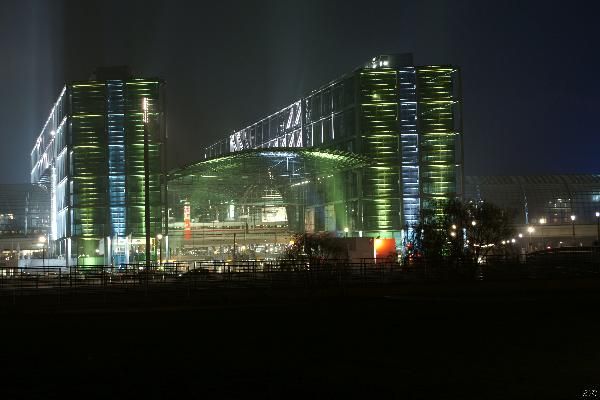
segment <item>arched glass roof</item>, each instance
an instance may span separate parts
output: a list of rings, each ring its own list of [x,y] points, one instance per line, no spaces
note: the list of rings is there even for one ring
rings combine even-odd
[[[207,193],[220,194],[228,196],[241,196],[251,187],[270,187],[281,192],[311,179],[318,179],[338,172],[369,165],[366,157],[351,153],[335,150],[308,148],[270,148],[268,149],[254,149],[236,152],[198,162],[173,171],[169,175],[169,190],[188,192],[195,192],[199,190]]]

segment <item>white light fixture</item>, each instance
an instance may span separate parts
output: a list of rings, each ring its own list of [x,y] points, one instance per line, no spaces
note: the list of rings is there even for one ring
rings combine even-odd
[[[144,123],[148,123],[148,100],[145,96],[143,99],[142,107],[143,111],[143,121]]]

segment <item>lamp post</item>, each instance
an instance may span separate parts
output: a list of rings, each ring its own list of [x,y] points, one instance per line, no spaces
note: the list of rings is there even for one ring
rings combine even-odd
[[[144,216],[145,238],[146,249],[145,250],[145,264],[147,276],[146,277],[148,282],[148,275],[150,268],[150,245],[151,247],[150,238],[150,193],[149,178],[150,180],[149,151],[148,106],[148,99],[144,96],[142,105],[143,111],[143,123],[144,135],[143,148],[144,170]]]
[[[159,262],[158,260],[159,266],[162,264],[162,242],[163,236],[160,232],[156,237],[158,241],[159,251]]]
[[[522,244],[520,240],[521,239],[523,238],[523,234],[522,233],[518,233],[519,242],[520,250],[521,248],[520,252],[522,252]]]
[[[472,246],[474,257],[475,264],[479,264],[479,251],[481,243],[478,239],[478,243],[476,243],[476,234],[475,227],[477,226],[477,222],[474,220],[471,221],[471,228],[470,232],[466,227],[464,232],[466,236],[467,250],[470,252],[469,246]]]
[[[44,236],[40,236],[38,239],[39,244],[42,246],[42,265],[44,270],[45,268],[45,251],[46,237]]]
[[[350,258],[350,254],[349,243],[346,239],[345,241],[346,249],[346,256],[348,260]],[[345,240],[346,238],[347,240],[348,236],[349,228],[348,227],[344,227]]]
[[[527,230],[529,234],[529,242],[528,251],[531,250],[532,250],[532,246],[531,237],[532,234],[535,230],[535,228],[531,226],[530,225],[527,229]]]
[[[598,230],[596,238],[596,243],[597,241],[598,246],[600,246],[600,211],[596,211],[596,227]]]
[[[540,218],[539,220],[541,232],[541,237],[543,250],[544,249],[546,248],[544,237],[543,229],[543,225],[547,223],[546,218]]]
[[[575,235],[575,221],[576,217],[575,215],[571,215],[570,218],[572,222],[572,231],[573,241],[573,245],[576,246]]]

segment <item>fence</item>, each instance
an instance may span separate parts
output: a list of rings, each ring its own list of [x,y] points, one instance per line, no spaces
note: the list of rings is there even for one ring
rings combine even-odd
[[[377,286],[417,282],[462,281],[482,280],[487,281],[505,280],[591,278],[600,277],[600,255],[597,248],[576,248],[571,251],[541,252],[523,256],[488,256],[479,263],[417,260],[404,265],[394,262],[366,259],[353,262],[346,260],[285,260],[269,261],[247,260],[233,262],[219,261],[197,261],[186,263],[163,263],[146,269],[145,264],[125,264],[117,266],[94,265],[65,268],[57,267],[33,268],[0,267],[0,296],[12,297],[51,292],[59,296],[84,292],[110,294],[142,291],[146,294],[168,290],[189,295],[193,291],[212,288],[275,287],[294,287],[315,288],[326,287]]]

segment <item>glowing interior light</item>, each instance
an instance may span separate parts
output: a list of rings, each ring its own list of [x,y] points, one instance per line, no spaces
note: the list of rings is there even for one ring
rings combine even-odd
[[[145,96],[143,99],[142,109],[143,107],[143,122],[146,123],[148,122],[148,100]]]

